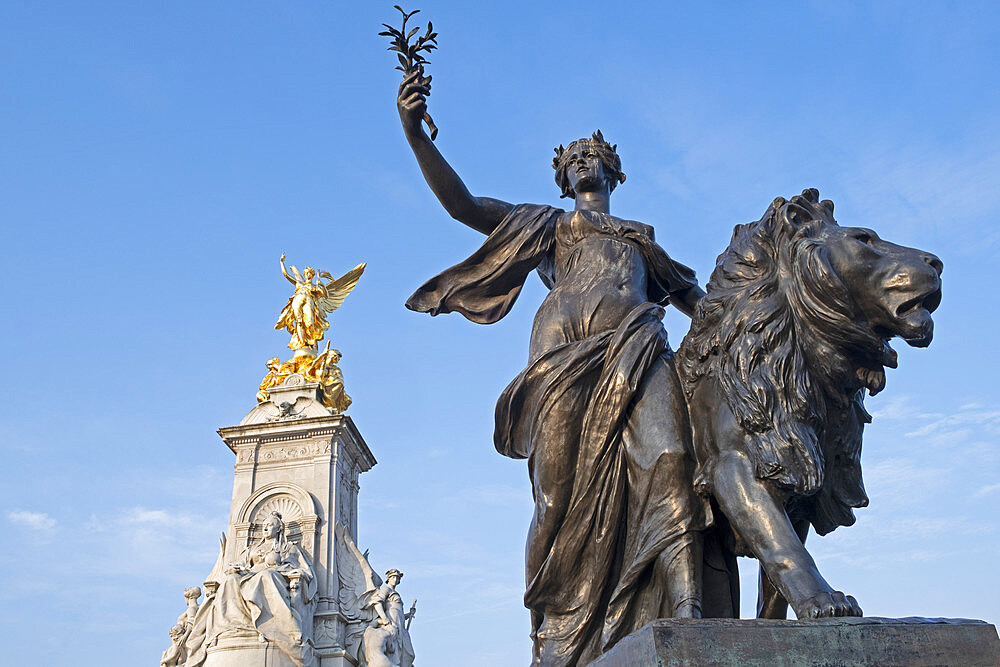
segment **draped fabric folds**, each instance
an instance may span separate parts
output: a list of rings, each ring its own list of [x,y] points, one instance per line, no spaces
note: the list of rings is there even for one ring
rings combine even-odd
[[[605,214],[592,232],[622,238],[639,251],[647,268],[647,302],[636,305],[617,327],[552,347],[538,354],[502,393],[496,408],[494,446],[504,456],[528,460],[529,471],[535,471],[536,456],[559,457],[571,467],[564,483],[572,488],[555,530],[541,531],[536,524],[529,538],[528,579],[524,605],[532,611],[538,665],[584,665],[623,637],[664,613],[668,582],[652,573],[656,559],[669,559],[712,521],[706,502],[694,494],[691,484],[693,465],[688,421],[662,319],[664,305],[672,294],[696,285],[692,270],[670,259],[647,233],[623,226]],[[458,312],[476,323],[494,323],[509,312],[528,274],[536,269],[550,288],[560,275],[555,259],[563,211],[545,206],[521,205],[514,209],[471,257],[428,281],[407,301],[407,308],[432,314]],[[631,422],[636,403],[644,394],[650,377],[658,372],[667,394],[650,397],[654,413],[669,412],[657,433],[677,434],[677,438],[653,438]],[[541,434],[556,425],[569,439],[555,445]],[[533,480],[536,502],[541,491]]]
[[[247,557],[248,571],[230,574],[223,579],[212,603],[205,602],[207,610],[205,636],[207,644],[211,644],[226,631],[241,631],[253,635],[258,634],[276,646],[293,664],[304,667],[313,663],[311,612],[306,619],[292,602],[287,576],[294,573],[300,580],[302,602],[308,606],[315,597],[317,584],[313,570],[304,552],[297,545],[283,540],[276,553],[276,564],[268,565],[267,560],[269,545],[259,544],[251,548]]]
[[[431,279],[415,292],[406,303],[408,309],[433,315],[451,312],[459,312],[471,321],[481,324],[496,323],[509,312],[518,296],[529,273],[539,267],[547,256],[551,256],[555,241],[554,231],[556,223],[562,211],[548,206],[521,205],[516,207],[501,223],[481,247],[466,260]],[[555,277],[543,275],[546,284],[550,287]]]
[[[673,482],[658,488],[651,478],[665,476],[631,461],[650,454],[631,450],[640,444],[626,436],[630,407],[653,365],[673,360],[661,321],[663,309],[648,302],[634,309],[618,329],[555,348],[531,364],[504,390],[496,409],[495,445],[500,453],[517,458],[530,457],[533,447],[544,446],[535,436],[549,414],[570,412],[578,416],[579,446],[569,509],[543,563],[528,584],[524,605],[545,617],[537,631],[559,664],[575,664],[582,655],[594,659],[613,643],[659,616],[667,594],[663,582],[652,582],[650,569],[657,556],[676,547],[682,535],[705,528],[710,519],[706,505],[689,492],[686,474],[677,479],[676,470],[667,471]],[[676,467],[675,453],[665,451],[660,468]],[[637,516],[629,516],[629,508],[642,507]],[[568,391],[581,385],[590,391]],[[678,481],[685,488],[677,492]]]
[[[474,323],[485,324],[497,322],[509,312],[518,296],[529,273],[536,269],[547,287],[552,288],[556,280],[556,271],[553,258],[556,239],[556,226],[564,211],[550,206],[523,204],[515,207],[470,257],[427,281],[405,302],[408,309],[433,315],[457,311]],[[649,273],[648,298],[652,302],[665,306],[671,293],[680,292],[697,284],[693,270],[669,257],[666,252],[647,235],[633,230],[619,227],[608,230],[611,234],[625,238],[639,249],[645,259]]]

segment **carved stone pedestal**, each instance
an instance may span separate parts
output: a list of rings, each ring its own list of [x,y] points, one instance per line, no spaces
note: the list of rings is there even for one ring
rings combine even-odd
[[[591,667],[703,666],[778,667],[821,666],[880,666],[919,667],[942,666],[983,667],[1000,665],[1000,640],[995,627],[984,622],[960,619],[837,618],[806,621],[709,619],[700,620],[674,619],[654,621],[621,641],[605,655],[591,663]]]
[[[295,663],[273,646],[256,638],[240,638],[220,639],[216,645],[207,649],[205,667],[248,667],[252,666],[271,667],[296,667]]]
[[[300,375],[292,375],[280,386],[269,389],[270,399],[255,406],[239,425],[217,431],[236,456],[235,474],[225,562],[238,562],[241,549],[260,537],[261,525],[273,510],[280,513],[285,523],[287,538],[299,546],[310,559],[317,581],[316,601],[311,632],[319,667],[339,667],[356,664],[344,651],[345,622],[338,606],[339,580],[334,524],[342,523],[356,542],[358,477],[377,463],[349,416],[332,412],[322,404],[318,384],[306,382]],[[211,650],[206,667],[274,665],[269,651],[266,663],[250,656],[253,646],[222,646],[222,641]]]

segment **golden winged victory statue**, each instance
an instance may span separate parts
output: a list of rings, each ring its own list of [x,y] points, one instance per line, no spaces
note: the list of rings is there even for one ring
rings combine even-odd
[[[282,364],[276,356],[266,363],[268,372],[260,384],[257,399],[259,403],[269,399],[268,389],[279,385],[293,373],[301,374],[306,380],[322,384],[323,404],[332,409],[343,412],[352,401],[344,390],[342,374],[337,364],[342,356],[339,350],[331,349],[329,340],[322,352],[318,352],[318,344],[323,338],[329,326],[327,315],[340,307],[357,284],[366,267],[364,262],[335,280],[330,273],[307,266],[301,273],[295,266],[285,267],[286,256],[282,254],[280,264],[283,276],[296,288],[280,313],[275,329],[286,329],[292,336],[288,346],[294,351],[291,359]]]

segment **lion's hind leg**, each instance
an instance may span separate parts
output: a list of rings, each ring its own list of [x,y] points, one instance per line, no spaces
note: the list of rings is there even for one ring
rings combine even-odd
[[[766,482],[756,478],[752,463],[744,452],[732,449],[720,452],[713,473],[713,492],[720,506],[736,530],[757,557],[771,582],[784,599],[788,600],[799,619],[835,616],[861,616],[861,610],[853,598],[835,590],[825,581],[792,525],[784,508],[784,500],[779,492]]]

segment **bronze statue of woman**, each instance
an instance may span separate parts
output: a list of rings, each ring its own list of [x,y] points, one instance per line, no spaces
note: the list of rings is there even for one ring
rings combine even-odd
[[[428,184],[451,217],[489,236],[480,249],[465,261],[431,279],[408,300],[407,308],[432,314],[458,312],[476,323],[498,322],[511,308],[531,270],[536,270],[550,291],[533,321],[528,367],[504,390],[496,409],[495,446],[506,457],[526,458],[536,504],[526,547],[526,605],[531,611],[535,666],[587,664],[623,637],[656,618],[701,617],[701,533],[712,520],[707,502],[692,491],[693,456],[687,410],[662,321],[667,302],[689,315],[702,295],[692,270],[672,260],[654,240],[652,226],[611,215],[610,194],[625,178],[617,151],[598,133],[555,150],[556,183],[575,204],[571,211],[473,196],[421,127],[431,83],[420,68],[404,78],[397,97],[403,129]]]

